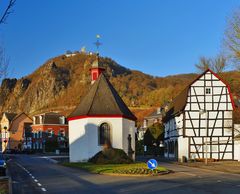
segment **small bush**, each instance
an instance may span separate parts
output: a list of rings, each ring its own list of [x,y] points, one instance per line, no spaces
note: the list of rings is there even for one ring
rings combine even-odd
[[[126,164],[133,163],[132,159],[128,157],[126,153],[123,150],[114,148],[108,148],[101,151],[96,154],[96,155],[89,159],[89,162],[96,164]]]
[[[144,175],[142,174],[148,175],[152,175],[154,176],[159,175],[163,173],[163,171],[158,169],[152,170],[145,168],[133,168],[127,169],[129,168],[125,168],[121,169],[117,169],[113,171],[113,173],[122,174],[133,174]]]

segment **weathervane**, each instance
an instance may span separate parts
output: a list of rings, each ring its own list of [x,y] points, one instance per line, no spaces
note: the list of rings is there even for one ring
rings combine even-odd
[[[95,43],[94,43],[96,46],[97,50],[97,54],[99,54],[99,47],[103,44],[98,40],[100,39],[100,35],[98,33],[96,36],[97,39]]]

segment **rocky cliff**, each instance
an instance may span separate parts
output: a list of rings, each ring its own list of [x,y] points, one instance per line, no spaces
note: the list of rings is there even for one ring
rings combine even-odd
[[[0,90],[0,111],[17,112],[17,113],[23,111],[31,115],[42,112],[49,111],[59,111],[63,113],[67,116],[75,107],[88,90],[91,84],[89,70],[93,61],[96,56],[82,53],[77,53],[75,56],[67,57],[63,55],[50,59],[31,74],[20,79],[3,79]],[[172,76],[162,78],[160,77],[154,77],[141,72],[128,69],[118,64],[111,59],[101,57],[100,60],[106,69],[106,74],[127,105],[138,110],[150,107],[158,106],[162,104],[166,101],[174,97],[189,83],[196,77],[196,74],[192,74]],[[236,88],[240,88],[239,83],[240,73],[235,71],[235,78],[230,80]]]

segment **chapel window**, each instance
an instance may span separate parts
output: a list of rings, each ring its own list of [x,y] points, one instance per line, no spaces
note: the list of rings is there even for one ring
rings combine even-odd
[[[102,123],[99,128],[99,144],[102,145],[110,143],[110,126],[106,123]]]

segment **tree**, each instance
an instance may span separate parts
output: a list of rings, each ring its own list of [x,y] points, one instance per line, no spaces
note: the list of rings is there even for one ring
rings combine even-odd
[[[209,61],[211,60],[205,57],[200,57],[199,63],[194,65],[196,66],[195,67],[202,72],[210,68],[210,64],[211,62]]]
[[[5,9],[3,9],[3,11],[0,16],[0,24],[5,24],[8,17],[13,11],[13,8],[16,2],[16,0],[9,0],[7,4]]]
[[[240,8],[235,11],[230,19],[229,19],[227,27],[225,31],[225,36],[224,40],[225,52],[228,59],[233,62],[238,70],[240,70]]]
[[[217,56],[216,58],[212,58],[200,57],[200,59],[199,63],[195,65],[197,69],[201,72],[206,71],[204,70],[210,69],[217,73],[220,73],[224,71],[228,65],[227,66],[226,58],[221,55]]]
[[[6,57],[5,52],[3,48],[4,47],[0,47],[0,80],[1,82],[2,78],[6,77],[8,70],[9,59]],[[8,17],[13,11],[13,8],[16,2],[16,0],[9,0],[6,5],[6,7],[1,9],[2,10],[3,10],[1,14],[0,12],[0,25],[3,24],[5,24]]]
[[[7,76],[9,62],[9,58],[5,55],[5,52],[3,48],[1,46],[0,49],[0,81]]]
[[[164,125],[162,123],[156,122],[158,123],[155,123],[147,129],[144,135],[144,145],[147,145],[148,147],[147,154],[154,154],[156,157],[159,153],[161,155],[163,154],[163,150],[159,147],[160,143],[164,141]]]

